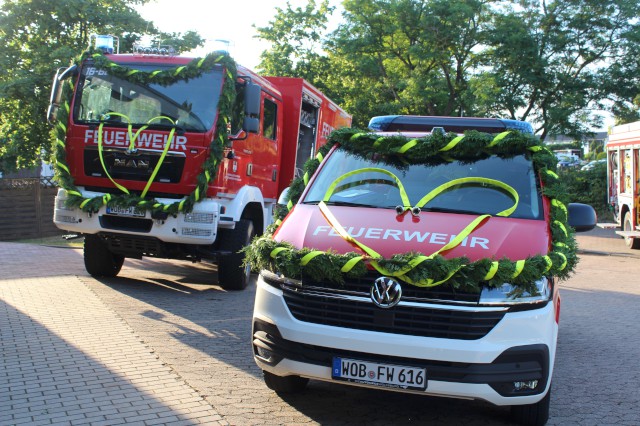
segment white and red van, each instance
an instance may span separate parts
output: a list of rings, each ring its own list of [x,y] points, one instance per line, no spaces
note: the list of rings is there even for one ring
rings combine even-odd
[[[533,154],[541,148],[495,152],[478,145],[478,155],[455,154],[456,149],[445,149],[432,161],[391,161],[388,154],[356,154],[337,142],[323,159],[274,235],[254,241],[255,252],[268,253],[264,262],[250,252],[247,259],[260,269],[253,318],[254,359],[263,371],[266,385],[278,392],[300,391],[312,379],[395,391],[480,400],[512,407],[513,418],[523,424],[544,424],[548,418],[551,381],[555,355],[560,307],[558,276],[565,278],[567,262],[575,265],[572,229],[585,230],[595,227],[595,213],[589,205],[568,205],[564,219],[552,216],[559,203],[543,194],[546,180],[554,171],[540,166]],[[369,126],[377,132],[363,137],[383,146],[405,136],[407,150],[439,134],[446,140],[461,141],[463,132],[472,129],[505,136],[509,130],[535,140],[528,123],[506,120],[436,117],[389,116],[373,118]],[[417,253],[433,263],[416,276],[397,272],[413,262],[389,261],[383,266],[375,259],[392,259],[400,253],[410,257]],[[333,281],[323,264],[310,265],[325,254],[331,263],[343,256],[355,259],[341,266],[342,278]],[[512,268],[504,282],[489,277],[492,268]],[[423,275],[459,264],[436,280]],[[566,228],[565,242],[557,241],[555,227]],[[286,264],[301,255],[299,264]]]

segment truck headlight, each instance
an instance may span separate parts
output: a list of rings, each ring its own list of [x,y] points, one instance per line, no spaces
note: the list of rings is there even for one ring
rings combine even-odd
[[[514,285],[505,282],[501,287],[493,288],[484,288],[481,293],[479,302],[480,304],[499,305],[539,304],[548,302],[552,296],[552,284],[546,277],[535,282],[538,294],[532,295],[526,292],[520,296],[513,296]]]

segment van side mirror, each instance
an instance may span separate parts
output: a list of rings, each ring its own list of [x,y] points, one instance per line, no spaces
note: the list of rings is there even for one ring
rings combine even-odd
[[[58,109],[61,101],[62,95],[63,82],[77,71],[77,65],[72,65],[71,67],[58,69],[53,79],[52,87],[47,115],[47,122],[52,123],[55,121]]]
[[[596,226],[597,220],[597,216],[592,206],[580,203],[570,203],[568,206],[568,224],[576,230],[576,232],[584,232],[592,230]]]
[[[290,189],[290,187],[286,187],[282,192],[279,197],[277,201],[277,205],[286,206],[286,205],[288,201],[288,196]]]

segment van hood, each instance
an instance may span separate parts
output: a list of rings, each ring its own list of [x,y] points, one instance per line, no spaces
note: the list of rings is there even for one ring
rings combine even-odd
[[[330,210],[342,227],[357,241],[367,246],[386,258],[398,253],[417,252],[429,255],[441,249],[477,217],[476,215],[433,212],[421,212],[417,218],[408,213],[397,215],[395,210],[359,207],[329,206]],[[441,254],[446,258],[467,257],[471,262],[486,258],[518,260],[537,255],[544,255],[548,253],[551,240],[550,231],[545,220],[513,219],[493,216],[481,223],[459,246]],[[336,232],[325,218],[317,205],[297,204],[286,218],[274,236],[275,241],[287,241],[299,249],[304,247],[324,251],[330,250],[341,253],[362,251],[348,243]]]

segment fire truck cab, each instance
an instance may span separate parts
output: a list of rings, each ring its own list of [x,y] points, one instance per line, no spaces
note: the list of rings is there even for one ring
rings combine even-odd
[[[157,257],[195,261],[210,260],[217,263],[219,284],[226,289],[244,289],[251,275],[239,251],[271,224],[276,200],[305,160],[313,156],[332,129],[350,125],[351,117],[309,83],[299,78],[263,77],[235,63],[222,52],[200,58],[177,57],[167,48],[123,54],[102,36],[97,36],[95,49],[70,68],[60,70],[54,79],[48,118],[55,123],[56,164],[60,186],[55,205],[54,222],[61,229],[85,236],[84,259],[87,271],[93,276],[116,276],[126,258]],[[230,68],[236,68],[235,91],[229,91]]]

